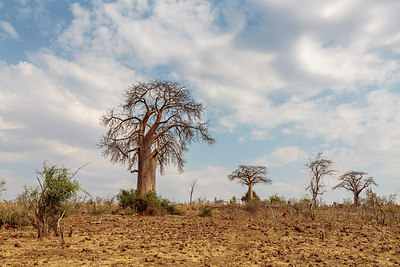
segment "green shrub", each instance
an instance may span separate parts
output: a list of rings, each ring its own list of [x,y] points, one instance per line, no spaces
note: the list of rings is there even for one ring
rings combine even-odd
[[[307,206],[311,205],[311,201],[312,201],[309,195],[308,194],[304,196],[304,197],[299,200],[299,203],[302,205]]]
[[[137,190],[133,189],[125,190],[123,188],[117,196],[119,206],[123,209],[128,209],[131,213],[135,212],[144,215],[163,215],[167,214],[174,215],[181,215],[184,213],[177,209],[170,201],[159,196],[154,192],[150,192],[144,195],[138,195]]]
[[[61,219],[65,214],[67,206],[67,201],[76,196],[79,191],[89,194],[82,189],[78,181],[73,178],[83,166],[76,171],[72,173],[66,167],[47,166],[45,161],[43,164],[43,171],[37,173],[43,180],[37,177],[39,184],[36,188],[30,187],[25,187],[25,190],[21,197],[26,205],[27,214],[30,219],[32,224],[38,231],[38,238],[48,234],[52,228],[57,234],[57,221]]]
[[[261,201],[260,197],[257,195],[255,191],[253,191],[253,197],[252,201]],[[246,202],[247,202],[248,198],[248,193],[247,191],[243,197],[242,195],[241,201]]]
[[[237,199],[236,196],[233,196],[229,202],[229,204],[236,204],[237,203]]]
[[[269,198],[270,203],[273,204],[285,204],[285,200],[284,197],[280,197],[276,194],[272,195]]]
[[[212,207],[208,206],[203,206],[200,211],[198,215],[200,217],[209,217],[213,216],[213,211]]]
[[[118,205],[123,209],[134,209],[136,210],[138,195],[136,190],[134,189],[124,190],[126,189],[121,189],[119,194],[117,195]]]
[[[163,209],[168,213],[166,214],[173,215],[184,215],[184,212],[181,210],[180,210],[173,204],[168,200],[166,199],[161,199],[161,200],[160,204]]]

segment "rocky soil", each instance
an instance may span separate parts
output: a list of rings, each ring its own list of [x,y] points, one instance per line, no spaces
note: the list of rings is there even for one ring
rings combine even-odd
[[[400,266],[400,225],[393,224],[381,226],[373,220],[366,220],[334,208],[320,213],[314,221],[305,214],[300,214],[292,210],[280,208],[268,208],[255,211],[245,211],[243,207],[214,207],[214,215],[210,217],[197,217],[199,207],[182,207],[187,210],[184,216],[93,215],[83,214],[71,215],[65,219],[65,245],[61,244],[60,238],[53,235],[38,241],[33,227],[14,229],[2,227],[0,231],[0,266],[138,266],[314,266]]]

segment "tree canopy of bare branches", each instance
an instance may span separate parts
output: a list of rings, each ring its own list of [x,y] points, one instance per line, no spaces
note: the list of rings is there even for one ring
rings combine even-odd
[[[378,186],[372,177],[364,178],[368,174],[367,173],[359,171],[350,171],[339,177],[340,183],[334,187],[332,189],[343,188],[349,191],[353,192],[354,200],[354,206],[358,206],[360,201],[359,198],[360,193],[371,185],[375,185]]]
[[[309,162],[304,165],[309,169],[309,178],[310,176],[309,184],[305,189],[310,191],[312,195],[312,204],[315,208],[317,205],[317,199],[318,195],[322,195],[325,191],[326,193],[325,186],[323,179],[327,176],[332,176],[337,172],[331,166],[335,163],[331,160],[325,159],[322,158],[322,153],[320,152],[315,159],[309,158]]]
[[[239,168],[234,171],[229,175],[228,174],[228,178],[230,181],[237,180],[239,184],[247,185],[248,187],[248,202],[249,202],[254,199],[253,198],[253,186],[258,183],[271,183],[271,179],[267,178],[266,176],[267,172],[267,168],[264,166],[239,165]]]
[[[109,109],[101,118],[101,124],[108,130],[100,139],[99,146],[104,149],[103,156],[110,158],[111,162],[125,164],[132,173],[137,171],[137,189],[140,195],[156,190],[156,169],[158,165],[162,173],[168,164],[176,164],[179,170],[183,171],[185,161],[183,157],[184,152],[188,150],[191,143],[195,141],[204,141],[210,145],[216,141],[208,134],[209,122],[201,122],[205,111],[204,105],[195,101],[192,97],[187,86],[172,81],[150,81],[148,82],[138,82],[127,89],[124,94],[125,100],[119,108]]]

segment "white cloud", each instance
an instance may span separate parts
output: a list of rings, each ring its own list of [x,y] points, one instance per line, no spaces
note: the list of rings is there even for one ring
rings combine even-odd
[[[368,46],[359,46],[355,44],[348,47],[323,47],[319,40],[314,40],[306,36],[300,38],[297,49],[300,63],[304,67],[305,71],[308,71],[315,75],[321,75],[333,80],[333,84],[337,83],[341,86],[338,90],[349,89],[355,90],[355,86],[359,87],[365,85],[384,82],[392,72],[393,72],[399,67],[394,60],[387,60],[380,58],[379,54],[367,52]],[[344,89],[342,86],[346,86]]]
[[[29,157],[55,157],[76,164],[91,158],[100,166],[99,152],[94,145],[102,130],[98,124],[99,116],[109,107],[118,105],[121,100],[121,91],[137,80],[163,78],[187,81],[195,89],[195,93],[216,115],[216,128],[224,127],[232,135],[239,126],[248,127],[247,139],[282,142],[281,132],[287,137],[325,143],[324,149],[344,172],[352,168],[384,173],[388,180],[397,179],[395,158],[400,158],[400,124],[397,116],[400,97],[398,91],[400,42],[398,9],[400,4],[395,1],[382,3],[374,1],[337,1],[333,3],[310,0],[298,5],[294,1],[252,1],[242,5],[228,1],[216,4],[206,1],[121,1],[107,2],[95,1],[90,5],[71,4],[73,20],[49,47],[30,53],[28,61],[12,65],[2,62],[0,66],[0,157],[10,162],[27,161]],[[179,175],[169,173],[164,177],[171,177],[171,184],[160,178],[164,192],[185,199],[186,191],[180,186],[198,176],[205,189],[199,193],[211,198],[218,195],[228,199],[230,190],[243,189],[237,186],[226,187],[226,171],[223,166],[209,167],[203,170],[192,171]],[[266,161],[268,167],[279,168],[304,158],[306,153],[302,145],[293,143],[285,147],[281,145],[259,161]],[[0,27],[8,38],[21,38],[10,23],[2,21]],[[130,178],[122,177],[116,185],[127,185]],[[48,15],[44,5],[38,5],[39,14]],[[28,17],[34,10],[25,10]],[[102,181],[102,187],[110,182]],[[241,138],[243,144],[249,140]]]
[[[267,51],[247,48],[246,40],[240,40],[242,32],[246,30],[246,12],[225,12],[225,17],[221,18],[216,8],[204,1],[174,2],[158,1],[152,6],[143,3],[118,1],[111,3],[97,2],[93,11],[86,9],[75,3],[72,8],[75,18],[71,25],[59,38],[59,45],[64,48],[100,51],[106,55],[123,58],[124,63],[141,70],[147,70],[160,65],[167,65],[175,70],[170,74],[175,78],[186,79],[196,86],[197,92],[211,107],[231,110],[231,114],[222,117],[220,123],[232,131],[238,124],[250,124],[253,128],[254,138],[265,138],[269,129],[281,124],[293,122],[302,124],[312,119],[315,114],[321,113],[334,117],[335,104],[310,101],[309,97],[328,87],[336,90],[340,93],[347,90],[356,90],[360,86],[385,82],[398,67],[394,60],[383,58],[374,48],[373,38],[360,37],[365,29],[354,27],[346,30],[346,36],[354,35],[361,38],[349,38],[342,44],[326,45],[326,33],[319,28],[311,28],[309,35],[299,32],[292,35],[292,44],[286,44],[286,50]],[[358,2],[315,5],[315,1],[307,2],[306,6],[315,6],[307,17],[301,15],[304,10],[295,5],[287,6],[268,1],[263,4],[273,8],[277,13],[292,12],[292,17],[283,16],[282,20],[301,26],[309,26],[310,20],[323,20],[319,14],[330,17],[343,13],[344,20],[352,18],[352,12],[355,12]],[[270,94],[278,91],[290,93],[295,90],[300,101],[292,98],[280,105],[275,105],[269,98]],[[379,20],[379,13],[373,12],[372,4],[366,17],[360,16],[356,18],[362,21]],[[285,69],[277,68],[282,60],[288,64]],[[222,5],[223,11],[232,10],[230,5]],[[217,21],[224,20],[228,27],[221,27]],[[328,29],[334,33],[332,39],[339,36],[335,33],[331,24]],[[339,137],[328,134],[328,141]],[[256,28],[255,36],[262,29]],[[232,21],[233,13],[238,18]],[[278,38],[275,42],[285,41]],[[265,35],[266,41],[271,37]],[[177,13],[181,14],[177,20]]]
[[[86,32],[91,28],[90,19],[91,15],[89,11],[81,7],[78,2],[71,5],[72,14],[74,17],[69,27],[60,35],[59,40],[60,45],[65,49],[78,49],[83,47],[89,40],[85,40],[87,37]],[[103,45],[105,49],[108,45]]]
[[[337,18],[342,16],[342,14],[345,14],[350,10],[348,9],[354,5],[354,1],[350,1],[342,0],[340,1],[336,1],[333,3],[329,3],[325,6],[321,8],[321,15],[324,19],[328,19]]]
[[[12,38],[16,40],[19,40],[20,38],[14,27],[8,22],[4,21],[0,21],[0,30],[2,30],[3,32],[0,31],[0,37],[3,39],[11,37]]]
[[[23,128],[24,127],[20,124],[12,122],[8,122],[4,121],[5,120],[0,117],[0,131],[3,130],[7,130]],[[1,96],[1,91],[0,93],[0,98]],[[0,105],[0,109],[1,111],[1,107]]]
[[[14,152],[6,152],[0,151],[0,161],[2,161],[4,163],[15,163],[22,162],[26,161],[30,159],[30,156],[27,154],[20,152],[22,151]]]
[[[260,158],[256,160],[256,163],[268,166],[268,168],[279,168],[288,164],[294,162],[301,160],[303,161],[307,158],[307,154],[298,147],[293,146],[290,146],[286,147],[279,147],[272,152],[268,155]]]
[[[101,151],[95,146],[102,131],[99,122],[99,117],[109,107],[117,105],[120,101],[123,89],[128,86],[131,78],[136,78],[133,72],[111,58],[97,58],[87,54],[79,58],[81,63],[57,57],[47,51],[43,50],[29,55],[33,63],[23,62],[14,65],[0,64],[0,157],[1,161],[12,169],[15,164],[22,165],[32,170],[29,175],[23,174],[18,170],[14,170],[15,176],[22,177],[19,182],[19,187],[16,182],[10,185],[9,196],[15,196],[20,193],[23,185],[30,182],[35,168],[40,169],[41,162],[47,160],[52,164],[62,164],[68,167],[78,167],[87,162],[92,162],[92,172],[99,171],[98,176],[89,179],[90,173],[81,176],[83,183],[89,191],[93,190],[93,194],[103,195],[108,191],[114,193],[119,191],[114,188],[110,189],[106,186],[109,181],[101,181],[118,174],[118,179],[125,179],[130,174],[125,171],[125,167],[113,168],[111,163],[101,158]]]

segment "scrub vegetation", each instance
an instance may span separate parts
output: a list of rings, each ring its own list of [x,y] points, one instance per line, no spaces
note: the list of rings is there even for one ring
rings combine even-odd
[[[176,204],[175,208],[180,211],[181,216],[171,215],[167,212],[160,212],[159,197],[153,194],[139,200],[134,190],[121,191],[116,201],[98,198],[94,200],[76,197],[75,200],[66,202],[67,216],[62,217],[62,224],[65,228],[64,243],[55,235],[51,234],[41,239],[37,239],[37,231],[31,224],[24,210],[24,203],[18,200],[2,202],[0,208],[1,223],[0,234],[0,265],[52,265],[151,266],[165,265],[170,266],[224,266],[228,263],[233,266],[324,266],[395,266],[400,264],[400,207],[395,202],[394,196],[380,197],[369,190],[358,206],[346,202],[319,206],[315,217],[312,216],[311,199],[305,198],[298,200],[290,199],[286,201],[276,195],[271,196],[262,202],[254,200],[247,204],[236,204],[232,201],[221,204],[208,203]],[[153,204],[149,207],[142,204],[147,201]]]

